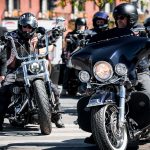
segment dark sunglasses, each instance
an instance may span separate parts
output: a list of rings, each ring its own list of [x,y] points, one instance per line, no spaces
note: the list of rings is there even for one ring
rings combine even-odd
[[[23,25],[25,26],[21,26],[24,28],[33,29],[30,25]]]
[[[115,18],[117,19],[115,20],[124,20],[125,16],[119,16]]]

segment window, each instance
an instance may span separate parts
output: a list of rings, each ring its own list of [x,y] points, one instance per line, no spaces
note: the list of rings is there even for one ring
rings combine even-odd
[[[20,7],[20,0],[14,0],[14,9],[18,9],[19,11]]]
[[[32,8],[32,4],[31,0],[29,0],[29,8]]]
[[[6,8],[6,10],[7,12],[11,4],[11,7],[11,8],[19,10],[20,8],[20,0],[12,0],[14,1],[9,0],[5,0]],[[11,3],[11,2],[12,2],[13,3]]]
[[[48,10],[53,10],[56,6],[55,2],[58,0],[49,0],[47,1],[48,5]]]
[[[40,12],[42,12],[42,0],[40,0]]]
[[[6,11],[8,11],[9,1],[10,0],[5,0],[6,7]]]

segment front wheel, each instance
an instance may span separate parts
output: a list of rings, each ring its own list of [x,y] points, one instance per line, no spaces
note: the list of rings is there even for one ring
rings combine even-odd
[[[51,116],[51,111],[48,97],[45,86],[44,82],[41,80],[35,80],[33,84],[34,90],[35,99],[37,103],[39,116],[38,119],[39,117],[39,121],[41,132],[42,134],[46,135],[50,134],[52,129]]]
[[[122,129],[118,127],[118,110],[116,106],[114,105],[107,105],[100,108],[98,107],[93,107],[91,111],[91,126],[93,135],[98,146],[100,150],[125,150],[127,146],[128,141],[127,138],[127,133],[125,125]]]

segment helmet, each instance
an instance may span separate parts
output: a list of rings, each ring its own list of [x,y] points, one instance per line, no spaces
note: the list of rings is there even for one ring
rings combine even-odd
[[[144,21],[144,25],[145,27],[150,26],[150,17],[148,18]]]
[[[18,23],[18,29],[20,34],[25,38],[31,38],[36,31],[37,27],[38,27],[38,23],[36,17],[31,13],[26,13],[22,14],[19,18]],[[27,26],[27,25],[31,26],[33,28],[32,32],[28,33],[29,32],[23,32],[22,30],[22,26]]]
[[[107,13],[106,12],[98,11],[100,12],[96,12],[93,17],[93,21],[92,19],[94,28],[101,28],[106,27],[104,28],[108,27],[109,17]],[[105,24],[103,25],[99,25],[95,22],[97,22],[97,20],[101,19],[105,21]]]
[[[75,22],[75,28],[76,30],[78,25],[87,26],[87,23],[85,18],[77,18]]]
[[[137,22],[138,18],[138,14],[137,10],[135,6],[129,3],[123,3],[115,7],[113,12],[113,16],[115,20],[115,22],[118,15],[123,15],[127,16],[128,20],[128,27],[130,28]]]

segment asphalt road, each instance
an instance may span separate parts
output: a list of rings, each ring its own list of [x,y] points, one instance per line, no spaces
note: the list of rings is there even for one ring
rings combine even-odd
[[[84,142],[84,138],[90,135],[90,133],[85,132],[80,129],[76,123],[77,116],[76,109],[76,104],[78,100],[78,98],[73,98],[67,97],[65,98],[61,98],[62,107],[63,111],[64,109],[63,120],[65,124],[65,128],[60,129],[56,128],[54,124],[53,125],[52,133],[49,135],[44,136],[40,134],[39,126],[37,125],[29,125],[24,128],[25,129],[19,128],[14,128],[10,126],[8,120],[5,120],[5,128],[3,132],[0,132],[0,150],[98,150],[96,146],[95,145],[85,144]],[[145,143],[145,141],[142,141],[139,147],[139,150],[150,150],[150,143]],[[131,147],[130,150],[134,150]]]

